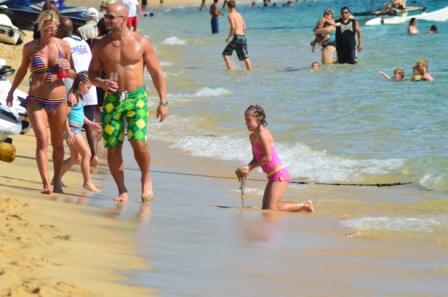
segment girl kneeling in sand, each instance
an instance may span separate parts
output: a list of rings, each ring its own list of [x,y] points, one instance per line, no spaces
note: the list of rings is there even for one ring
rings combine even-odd
[[[268,124],[265,120],[266,116],[262,107],[258,105],[250,105],[245,112],[245,120],[247,128],[251,133],[250,140],[252,148],[253,158],[246,167],[238,168],[235,173],[240,181],[246,176],[256,167],[260,166],[266,174],[269,179],[264,192],[262,208],[274,210],[289,211],[293,212],[298,211],[315,212],[311,199],[304,202],[292,203],[280,202],[287,187],[291,179],[287,168],[282,163],[274,146],[274,141],[272,135],[269,130],[264,127]]]
[[[66,140],[70,150],[70,158],[64,160],[62,167],[62,172],[61,177],[75,164],[79,163],[79,157],[81,157],[81,169],[84,181],[82,186],[86,189],[92,191],[98,191],[91,179],[90,172],[90,166],[91,152],[89,147],[80,133],[84,124],[95,127],[99,131],[101,131],[101,125],[91,121],[84,115],[82,99],[82,96],[86,94],[92,85],[88,77],[87,71],[83,71],[77,74],[67,98],[69,109],[66,124]]]

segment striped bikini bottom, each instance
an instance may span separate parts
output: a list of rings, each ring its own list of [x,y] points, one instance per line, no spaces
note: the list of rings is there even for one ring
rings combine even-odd
[[[48,111],[51,110],[55,110],[61,103],[66,102],[66,98],[54,98],[48,99],[40,97],[33,95],[28,95],[25,101],[25,106],[29,106],[28,105],[31,101],[32,100],[36,102],[43,108]]]

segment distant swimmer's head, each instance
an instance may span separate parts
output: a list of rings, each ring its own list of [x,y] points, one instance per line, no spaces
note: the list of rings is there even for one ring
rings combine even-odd
[[[316,61],[312,63],[311,66],[311,70],[314,71],[319,70],[320,68],[320,63]]]
[[[404,70],[401,68],[397,68],[395,69],[394,70],[393,75],[393,79],[399,81],[403,80],[405,76]]]
[[[413,17],[410,19],[409,26],[415,26],[417,22],[417,19],[414,17]]]
[[[250,105],[246,110],[244,116],[245,114],[245,119],[246,125],[249,131],[254,131],[262,126],[267,126],[268,124],[266,120],[266,115],[263,108],[261,106],[257,105]]]
[[[230,0],[226,2],[227,8],[230,10],[235,9],[236,5],[236,1],[234,0]]]
[[[125,27],[127,27],[127,22],[129,11],[128,13],[128,8],[126,5],[118,3],[114,3],[109,5],[108,4],[106,12],[103,17],[104,18],[107,29],[113,31],[120,30]]]
[[[438,29],[436,25],[431,25],[429,29],[428,34],[430,35],[438,33]]]
[[[51,10],[45,10],[40,13],[37,22],[38,26],[38,30],[42,33],[55,35],[57,32],[58,27],[60,22],[59,19],[58,13],[54,10],[49,9]]]

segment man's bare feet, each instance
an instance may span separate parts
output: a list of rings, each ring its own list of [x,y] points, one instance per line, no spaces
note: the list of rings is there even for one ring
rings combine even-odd
[[[60,183],[62,187],[67,187],[62,181],[61,179]],[[54,185],[54,178],[51,182],[51,185]]]
[[[62,181],[61,180],[55,181],[57,180],[53,180],[53,192],[56,193],[63,193],[62,185]]]
[[[98,156],[94,155],[94,157],[93,155],[90,161],[90,165],[93,166],[97,166],[99,162],[99,160]]]
[[[95,192],[99,192],[98,188],[96,188],[96,186],[92,183],[87,183],[83,185],[83,188],[90,191]]]
[[[124,193],[119,194],[119,196],[115,198],[114,197],[114,201],[121,202],[126,202],[128,199],[128,193],[126,192],[122,192]]]
[[[153,197],[152,181],[149,179],[147,180],[142,182],[142,193],[141,198],[142,202],[145,202],[151,200]]]

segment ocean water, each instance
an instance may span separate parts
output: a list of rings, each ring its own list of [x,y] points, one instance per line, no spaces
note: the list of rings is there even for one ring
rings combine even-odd
[[[151,39],[158,52],[167,79],[172,115],[164,125],[156,125],[151,137],[169,142],[173,148],[189,152],[193,155],[247,162],[251,154],[243,119],[244,109],[251,104],[259,104],[265,108],[269,124],[284,162],[296,178],[302,177],[321,182],[413,182],[428,190],[446,192],[448,188],[447,133],[448,104],[446,100],[448,69],[444,41],[448,35],[448,23],[438,23],[439,35],[431,36],[424,34],[432,23],[419,20],[420,36],[408,36],[406,32],[407,24],[383,26],[362,26],[364,50],[359,52],[359,65],[324,65],[319,72],[309,72],[311,62],[320,60],[320,50],[312,53],[309,46],[312,36],[312,28],[324,9],[330,7],[337,11],[346,3],[355,11],[369,9],[368,1],[306,1],[289,8],[253,8],[243,4],[239,8],[246,20],[249,53],[254,66],[254,73],[246,73],[244,65],[234,56],[236,70],[230,73],[225,71],[221,53],[224,47],[228,29],[226,17],[220,17],[220,34],[211,35],[208,12],[201,12],[196,8],[167,9],[156,13],[156,18],[143,18],[141,32]],[[414,83],[409,80],[413,65],[420,58],[429,59],[429,68],[436,80],[431,83]],[[405,68],[407,81],[392,82],[380,78],[378,71],[392,72],[395,67]],[[443,7],[447,1],[419,1],[430,11]]]

